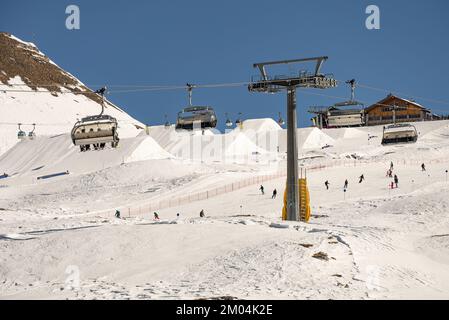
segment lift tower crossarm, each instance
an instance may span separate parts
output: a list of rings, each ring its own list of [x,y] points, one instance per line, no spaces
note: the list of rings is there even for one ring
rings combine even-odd
[[[301,63],[305,62],[316,61],[317,62],[315,70],[315,76],[319,75],[323,62],[327,60],[328,58],[327,56],[323,56],[321,57],[317,57],[301,59],[285,60],[266,62],[252,64],[254,68],[259,68],[260,71],[264,80],[268,80],[268,77],[266,73],[265,66],[275,65],[286,64]]]

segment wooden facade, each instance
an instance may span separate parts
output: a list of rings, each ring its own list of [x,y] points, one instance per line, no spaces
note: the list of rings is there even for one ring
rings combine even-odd
[[[412,122],[431,120],[432,116],[430,110],[413,101],[400,98],[390,94],[384,99],[365,109],[365,121],[367,126],[382,125],[395,123]]]

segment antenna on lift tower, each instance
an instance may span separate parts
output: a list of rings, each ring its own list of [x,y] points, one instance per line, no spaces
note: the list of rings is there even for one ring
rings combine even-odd
[[[261,74],[260,77],[252,78],[251,82],[248,87],[249,91],[253,92],[276,93],[286,89],[287,93],[287,221],[300,221],[299,210],[298,162],[297,131],[296,88],[306,88],[325,89],[332,88],[337,86],[337,82],[332,75],[325,75],[320,72],[322,65],[329,57],[315,57],[313,58],[276,61],[271,62],[255,63],[253,67],[258,68]],[[282,76],[277,76],[271,77],[267,74],[266,67],[277,65],[290,65],[307,62],[316,62],[314,72],[298,71],[298,73],[290,77]]]

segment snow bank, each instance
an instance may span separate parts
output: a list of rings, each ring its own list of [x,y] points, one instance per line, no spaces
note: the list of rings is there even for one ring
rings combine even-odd
[[[20,142],[6,153],[0,157],[0,167],[12,177],[35,177],[58,172],[64,172],[68,170],[71,174],[82,174],[101,170],[111,167],[120,165],[125,162],[131,162],[158,159],[166,159],[171,158],[171,155],[160,147],[152,138],[145,135],[140,135],[134,138],[125,138],[120,140],[119,147],[115,149],[108,147],[104,150],[100,151],[80,152],[79,147],[74,146],[68,133],[62,135],[38,137],[34,140],[25,140]]]
[[[162,148],[160,145],[158,145],[154,139],[150,137],[146,137],[131,154],[130,156],[125,159],[125,162],[132,162],[149,160],[160,159],[164,159],[173,158],[173,156]]]
[[[282,130],[282,129],[277,122],[270,118],[264,118],[262,119],[249,119],[244,121],[242,131],[247,131],[251,130],[255,132],[260,132],[273,131]],[[237,129],[238,131],[241,129]]]
[[[226,146],[226,156],[230,156],[232,157],[237,156],[257,154],[265,154],[268,152],[254,144],[245,134],[239,133],[234,136],[229,134]]]
[[[321,130],[317,128],[313,128],[313,129],[309,134],[302,145],[303,150],[304,149],[312,149],[321,148],[327,144],[332,145],[336,141],[327,135]]]
[[[362,138],[366,139],[367,135],[366,133],[360,130],[353,128],[346,128],[348,129],[344,129],[344,133],[343,138],[346,139]]]

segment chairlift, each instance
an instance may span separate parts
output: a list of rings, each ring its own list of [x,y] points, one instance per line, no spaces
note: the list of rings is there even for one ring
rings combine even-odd
[[[165,125],[164,123],[165,128],[167,128],[171,127],[171,123],[168,121],[168,117],[169,116],[165,115]]]
[[[35,132],[36,124],[33,124],[33,130],[28,133],[28,138],[31,140],[33,140],[36,136]]]
[[[193,130],[196,123],[198,123],[201,129],[210,128],[216,128],[218,119],[213,108],[209,106],[196,106],[192,105],[192,99],[193,89],[198,86],[192,84],[186,83],[189,99],[189,106],[180,111],[178,114],[176,125],[176,129]]]
[[[382,145],[397,144],[408,143],[413,143],[417,142],[418,138],[418,133],[415,126],[410,124],[404,123],[402,124],[396,124],[387,126],[383,128]]]
[[[118,130],[118,124],[117,119],[111,116],[103,114],[105,106],[104,95],[107,89],[108,88],[104,87],[94,92],[102,97],[102,109],[100,114],[83,118],[80,121],[76,122],[71,132],[73,144],[80,147],[81,152],[87,151],[91,150],[91,144],[94,150],[102,150],[106,147],[106,143],[110,143],[112,148],[117,148],[119,141]]]
[[[243,123],[242,117],[241,119],[242,114],[243,113],[239,112],[239,116],[237,120],[235,122],[236,126],[240,127]]]
[[[226,122],[226,127],[230,128],[231,127],[233,126],[233,122],[229,119],[228,114],[227,112],[226,115],[225,113],[227,119]]]
[[[281,112],[279,112],[279,116],[278,123],[281,127],[285,125],[285,122],[281,115]]]
[[[18,139],[23,140],[25,139],[27,135],[26,136],[26,132],[21,129],[21,125],[23,124],[19,123],[18,126],[19,129],[18,133],[17,137],[18,135]]]

